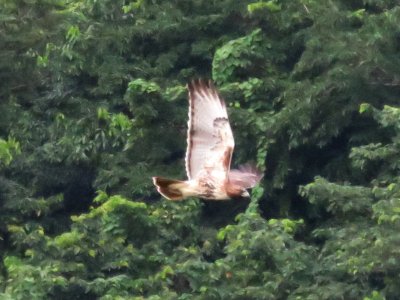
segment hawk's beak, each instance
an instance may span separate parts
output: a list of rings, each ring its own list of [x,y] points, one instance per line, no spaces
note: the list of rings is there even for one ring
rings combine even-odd
[[[246,198],[250,198],[250,195],[248,191],[246,190],[244,190],[241,195],[241,197]]]

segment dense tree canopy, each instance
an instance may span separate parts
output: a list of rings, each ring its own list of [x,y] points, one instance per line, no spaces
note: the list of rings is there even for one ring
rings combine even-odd
[[[400,124],[400,8],[394,0],[270,0],[168,1],[146,0],[0,0],[0,299],[353,299],[376,300],[400,298]],[[183,179],[187,107],[186,82],[197,77],[212,78],[227,101],[236,143],[234,165],[253,159],[265,173],[262,183],[252,191],[252,200],[213,203],[196,199],[175,203],[162,200],[152,185],[151,176],[160,175]]]

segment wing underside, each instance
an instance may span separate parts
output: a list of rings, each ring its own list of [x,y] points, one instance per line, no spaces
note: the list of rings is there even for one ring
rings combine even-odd
[[[229,171],[228,176],[230,183],[239,186],[246,189],[254,187],[262,178],[263,177],[263,173],[257,169],[255,165],[249,163],[244,165],[239,166],[239,169],[234,169]]]
[[[188,179],[194,179],[202,173],[206,172],[210,174],[227,177],[227,172],[229,171],[231,158],[234,146],[234,141],[232,131],[229,122],[225,104],[218,94],[211,82],[206,82],[200,80],[193,81],[188,85],[189,93],[189,113],[186,160],[186,168]]]

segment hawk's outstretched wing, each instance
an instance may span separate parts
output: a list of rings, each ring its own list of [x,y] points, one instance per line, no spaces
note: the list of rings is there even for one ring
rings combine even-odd
[[[234,140],[228,117],[225,103],[216,90],[211,81],[207,82],[199,80],[191,82],[188,86],[189,92],[189,115],[187,141],[186,164],[186,170],[189,180],[197,178],[200,173],[206,172],[211,176],[217,177],[221,181],[227,178],[234,146]]]
[[[230,170],[228,176],[230,184],[233,184],[241,187],[247,189],[254,187],[262,178],[263,177],[263,173],[258,170],[255,165],[248,163],[247,164],[238,166],[240,167],[237,169]]]

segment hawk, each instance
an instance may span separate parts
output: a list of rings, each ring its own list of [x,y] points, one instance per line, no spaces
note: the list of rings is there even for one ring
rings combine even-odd
[[[189,98],[189,115],[187,137],[186,165],[187,181],[182,181],[153,176],[153,181],[159,193],[169,200],[179,201],[192,196],[210,200],[225,200],[243,197],[250,197],[247,189],[254,187],[262,179],[262,174],[253,166],[249,164],[243,165],[235,170],[230,170],[231,159],[234,147],[234,139],[228,117],[225,103],[218,93],[211,81],[195,80],[188,84]]]

